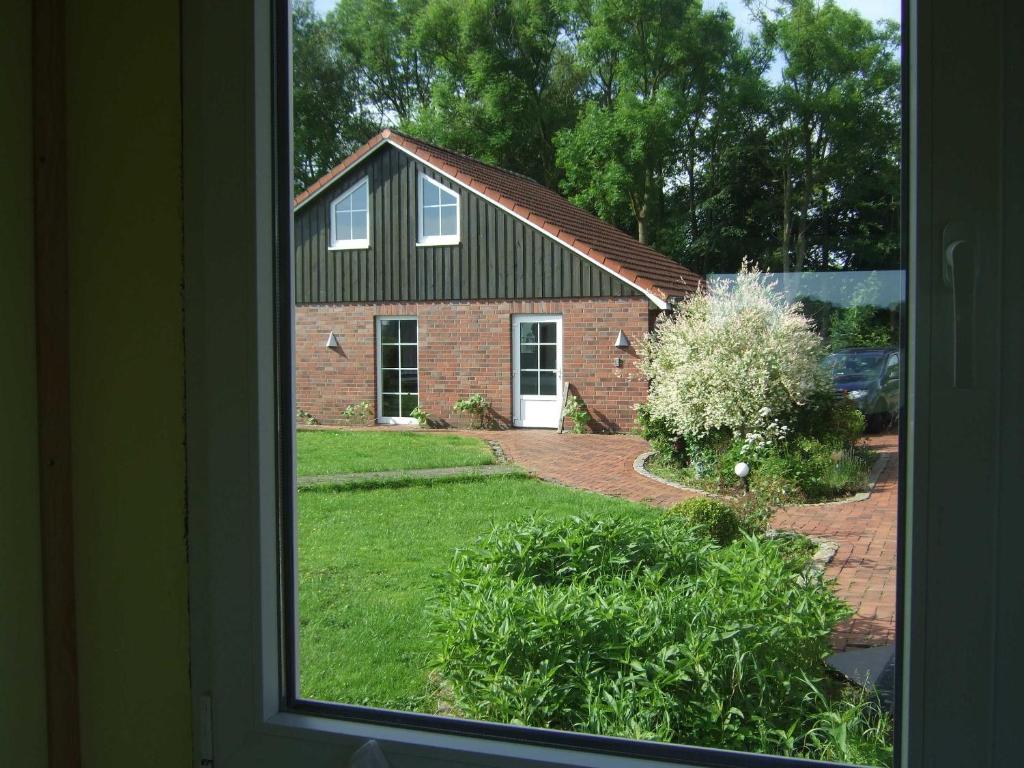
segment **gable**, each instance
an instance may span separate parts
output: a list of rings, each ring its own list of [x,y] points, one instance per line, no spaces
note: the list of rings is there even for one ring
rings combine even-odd
[[[561,298],[643,295],[636,288],[476,193],[456,183],[387,143],[358,160],[295,212],[295,299],[298,304],[343,302]],[[420,172],[460,195],[461,237],[459,245],[417,246],[417,179]],[[370,194],[370,237],[367,249],[329,250],[331,202],[364,178],[368,178]]]

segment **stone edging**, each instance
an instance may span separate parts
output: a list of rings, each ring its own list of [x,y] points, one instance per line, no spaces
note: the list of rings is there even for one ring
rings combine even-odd
[[[887,464],[889,457],[888,453],[880,453],[869,473],[866,490],[848,497],[826,502],[816,502],[786,505],[796,507],[837,505],[863,501],[869,499],[880,476]],[[677,482],[660,477],[646,468],[646,463],[657,452],[649,451],[637,456],[633,464],[634,470],[641,475],[654,481],[682,490],[716,498],[727,498],[726,496],[701,489],[690,487]]]

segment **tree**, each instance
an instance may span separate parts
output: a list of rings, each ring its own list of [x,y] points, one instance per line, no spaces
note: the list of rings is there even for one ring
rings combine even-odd
[[[417,21],[417,45],[431,56],[437,71],[425,108],[406,123],[409,130],[425,139],[531,177],[554,188],[562,174],[556,165],[552,139],[556,132],[575,121],[581,77],[566,41],[561,36],[567,17],[557,0],[437,0],[426,5]]]
[[[894,22],[873,26],[857,13],[839,8],[833,0],[786,0],[774,15],[760,14],[764,43],[784,58],[782,80],[774,89],[772,145],[781,184],[780,260],[784,270],[829,269],[868,265],[881,266],[897,252],[899,125],[899,65],[895,54],[899,39]]]
[[[296,191],[301,191],[348,155],[378,130],[378,124],[364,110],[361,92],[350,61],[332,33],[331,26],[317,15],[310,0],[298,0],[293,9],[294,178]]]

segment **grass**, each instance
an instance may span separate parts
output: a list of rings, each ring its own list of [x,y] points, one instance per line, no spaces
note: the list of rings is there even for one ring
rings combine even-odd
[[[300,431],[296,433],[298,475],[320,475],[484,465],[494,463],[494,456],[485,442],[477,438],[446,434],[399,431],[326,431]]]
[[[427,667],[433,650],[429,637],[431,603],[437,575],[446,568],[456,549],[470,546],[496,524],[529,514],[557,519],[571,514],[629,512],[635,515],[658,515],[656,508],[545,483],[521,474],[484,477],[461,477],[374,482],[353,486],[315,486],[300,491],[298,530],[300,632],[300,689],[303,696],[315,699],[407,709],[430,709]]]

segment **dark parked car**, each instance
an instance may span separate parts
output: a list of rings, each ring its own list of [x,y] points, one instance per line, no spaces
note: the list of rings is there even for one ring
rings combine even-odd
[[[876,348],[848,348],[835,351],[825,358],[824,364],[838,392],[848,397],[865,416],[869,431],[880,431],[895,421],[899,411],[901,366],[900,352],[894,347]]]

